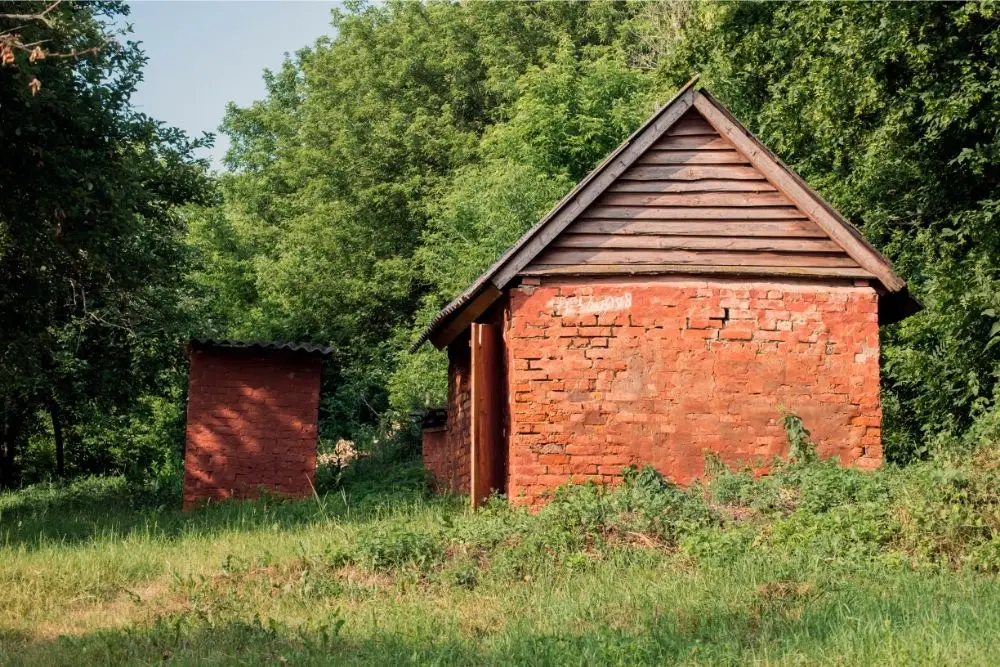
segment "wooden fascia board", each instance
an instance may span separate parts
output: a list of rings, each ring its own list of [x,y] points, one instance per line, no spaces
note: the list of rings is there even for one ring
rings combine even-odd
[[[560,233],[571,223],[657,140],[692,106],[696,94],[692,85],[660,112],[659,117],[597,167],[584,186],[578,190],[571,200],[564,203],[553,216],[496,271],[491,278],[493,286],[501,290],[512,280]]]
[[[759,277],[764,281],[769,277],[790,277],[807,279],[848,278],[871,279],[876,277],[863,268],[817,267],[728,266],[724,265],[713,266],[674,264],[648,264],[644,265],[630,264],[628,265],[589,265],[527,268],[521,275],[535,277],[570,276],[608,276],[681,274],[685,275]]]
[[[433,345],[439,350],[443,349],[457,337],[464,329],[468,327],[498,299],[502,296],[502,292],[491,284],[487,284],[478,295],[471,300],[466,306],[456,312],[453,318],[444,326],[432,333],[429,338]]]
[[[848,223],[835,214],[829,206],[796,175],[722,108],[710,96],[698,90],[694,96],[694,106],[719,133],[730,140],[736,147],[778,190],[782,192],[835,241],[862,267],[871,273],[890,291],[899,292],[906,284],[893,270],[887,259],[866,241],[850,229]]]

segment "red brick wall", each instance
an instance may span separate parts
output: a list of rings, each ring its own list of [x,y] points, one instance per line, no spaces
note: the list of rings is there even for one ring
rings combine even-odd
[[[543,492],[571,479],[615,482],[626,465],[650,463],[674,481],[687,483],[704,472],[704,450],[716,451],[724,461],[751,463],[787,453],[787,438],[779,419],[783,409],[801,416],[823,456],[839,456],[842,462],[868,468],[881,464],[877,296],[872,287],[719,280],[703,281],[664,278],[578,282],[566,280],[512,289],[507,351],[511,378],[509,488],[512,501],[532,505]]]
[[[431,475],[435,487],[440,490],[468,494],[470,489],[471,369],[471,357],[468,334],[458,338],[448,347],[449,363],[448,394],[448,423],[445,429],[424,430],[422,437],[422,453],[424,465]]]
[[[185,460],[184,506],[188,509],[200,500],[255,496],[259,487],[294,496],[311,495],[315,472],[320,375],[322,360],[318,356],[282,351],[203,348],[191,350]]]

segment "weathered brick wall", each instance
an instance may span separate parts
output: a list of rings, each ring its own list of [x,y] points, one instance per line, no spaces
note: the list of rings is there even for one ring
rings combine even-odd
[[[435,486],[439,490],[467,494],[470,488],[471,370],[471,359],[468,334],[457,339],[448,347],[449,363],[448,394],[448,423],[445,429],[424,430],[422,437],[422,455],[425,468],[429,471]]]
[[[718,280],[702,281],[665,278],[644,280],[626,280],[546,282],[540,286],[522,286],[512,291],[507,351],[511,376],[509,485],[512,501],[533,505],[545,491],[569,480],[615,482],[626,465],[650,463],[674,481],[686,483],[704,473],[704,450],[716,451],[724,461],[752,463],[787,453],[787,438],[779,418],[783,409],[801,416],[823,456],[837,455],[843,463],[873,468],[881,463],[877,299],[872,287]]]
[[[430,473],[433,484],[436,489],[445,490],[450,488],[449,480],[452,465],[448,438],[449,434],[447,425],[442,427],[424,428],[421,433],[422,458],[425,469]]]
[[[259,487],[294,496],[310,495],[315,474],[320,374],[322,361],[319,357],[283,351],[204,348],[191,351],[185,458],[184,507],[188,509],[200,500],[255,496]]]

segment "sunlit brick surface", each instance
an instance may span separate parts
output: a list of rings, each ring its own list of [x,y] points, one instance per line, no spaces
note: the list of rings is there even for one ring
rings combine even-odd
[[[292,496],[311,495],[316,465],[317,425],[321,363],[320,357],[282,351],[263,351],[211,348],[191,352],[185,458],[184,505],[188,509],[201,500],[255,496],[260,488]]]
[[[674,481],[686,483],[703,474],[705,450],[717,452],[725,462],[757,465],[787,451],[787,439],[780,420],[783,410],[799,415],[812,432],[821,456],[838,456],[842,463],[872,468],[881,464],[877,294],[868,286],[714,280],[665,279],[551,283],[511,290],[510,328],[505,332],[509,378],[509,493],[514,502],[533,505],[545,491],[570,480],[615,482],[625,466],[651,464]]]

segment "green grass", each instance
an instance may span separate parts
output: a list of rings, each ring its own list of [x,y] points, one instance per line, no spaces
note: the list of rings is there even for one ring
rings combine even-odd
[[[427,496],[413,461],[348,477],[344,486],[306,502],[264,501],[217,505],[188,514],[148,506],[122,479],[87,480],[67,487],[32,487],[0,498],[0,665],[53,665],[158,663],[187,664],[603,664],[607,663],[762,664],[997,664],[1000,660],[1000,586],[993,575],[1000,553],[993,532],[999,516],[993,458],[979,458],[962,467],[935,463],[866,475],[822,463],[782,466],[765,480],[721,470],[707,487],[682,492],[645,471],[614,492],[591,488],[566,489],[537,516],[498,503],[471,515],[461,499]]]

